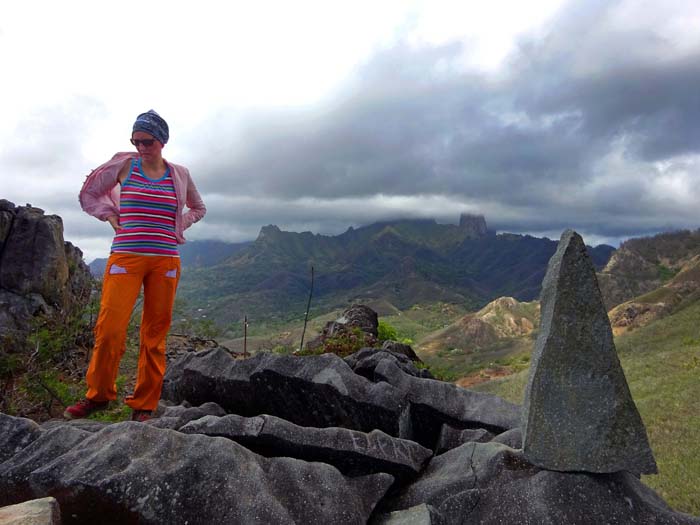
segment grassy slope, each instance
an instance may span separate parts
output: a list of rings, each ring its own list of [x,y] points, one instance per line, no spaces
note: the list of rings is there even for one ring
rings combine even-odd
[[[675,510],[700,516],[700,442],[697,437],[700,433],[700,300],[671,316],[618,337],[615,342],[633,396],[645,424],[659,469],[659,475],[642,477],[645,483],[656,490]],[[527,377],[526,370],[507,378],[478,385],[475,389],[494,393],[515,402],[521,402]]]

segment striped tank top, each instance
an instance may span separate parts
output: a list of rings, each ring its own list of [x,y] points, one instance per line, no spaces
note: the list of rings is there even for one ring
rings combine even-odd
[[[142,170],[140,158],[132,160],[129,174],[122,185],[120,197],[120,229],[116,232],[110,252],[129,253],[145,255],[172,256],[179,256],[175,231],[175,222],[177,210],[177,199],[169,166],[161,178],[156,180],[146,177]]]

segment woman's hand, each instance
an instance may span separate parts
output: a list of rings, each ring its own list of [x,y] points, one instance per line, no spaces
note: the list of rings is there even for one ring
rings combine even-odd
[[[107,220],[113,228],[115,232],[120,228],[119,221],[119,217],[115,215],[108,217]]]

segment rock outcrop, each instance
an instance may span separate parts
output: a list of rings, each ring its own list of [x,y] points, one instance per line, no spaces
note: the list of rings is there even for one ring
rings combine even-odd
[[[611,328],[595,275],[595,270],[580,236],[568,229],[563,234],[557,251],[550,261],[541,296],[541,325],[532,359],[523,412],[523,453],[530,463],[550,470],[602,473],[628,472],[649,474],[657,471],[644,426],[632,398],[615,349]]]
[[[700,255],[697,255],[677,266],[677,272],[669,281],[648,293],[636,297],[613,308],[609,313],[610,320],[615,334],[619,334],[632,329],[640,327],[671,313],[687,301],[697,297],[700,292]]]
[[[312,351],[323,347],[329,339],[352,335],[353,330],[358,330],[363,336],[367,345],[372,346],[377,342],[378,332],[378,317],[377,313],[367,306],[359,304],[355,304],[345,310],[339,318],[334,321],[329,321],[318,336],[307,343],[304,348]]]
[[[466,233],[465,238],[472,239],[478,239],[486,237],[489,233],[484,215],[461,213],[459,221],[459,227]]]
[[[24,340],[32,320],[38,316],[55,317],[68,315],[84,306],[89,299],[92,288],[92,277],[79,249],[63,239],[63,227],[61,218],[54,215],[45,215],[43,210],[30,206],[17,206],[6,200],[0,200],[0,333],[6,349]]]
[[[287,458],[264,458],[227,439],[171,431],[133,422],[126,422],[107,426],[94,434],[67,426],[46,431],[27,447],[0,466],[0,504],[34,493],[53,493],[60,503],[66,523],[260,523],[365,523],[379,500],[393,481],[392,476],[383,473],[352,478],[344,476],[333,466]]]
[[[146,423],[127,422],[112,424],[87,420],[47,422],[40,426],[29,420],[0,414],[0,506],[51,495],[58,500],[65,523],[213,523],[414,523],[456,524],[467,523],[519,524],[524,523],[649,523],[681,525],[700,525],[700,519],[676,513],[635,477],[624,472],[609,474],[555,472],[531,463],[521,449],[520,408],[494,396],[472,392],[445,383],[412,375],[401,369],[402,355],[384,351],[369,377],[355,373],[346,361],[332,354],[302,357],[262,355],[239,361],[220,348],[182,355],[169,370],[164,396],[184,400],[177,406],[163,400],[157,416]]]
[[[443,349],[457,349],[466,353],[500,344],[507,340],[530,337],[539,322],[539,305],[536,301],[530,302],[521,302],[511,297],[501,297],[489,303],[480,310],[474,313],[467,314],[448,326],[429,335],[421,341],[420,350],[427,353],[433,353]]]

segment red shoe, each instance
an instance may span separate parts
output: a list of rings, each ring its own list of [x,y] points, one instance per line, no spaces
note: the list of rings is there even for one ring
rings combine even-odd
[[[71,406],[67,407],[63,414],[64,418],[69,419],[78,419],[85,418],[94,412],[106,409],[109,403],[108,401],[98,402],[86,398]]]
[[[149,410],[133,410],[131,418],[131,421],[144,422],[150,420],[153,416],[153,411]]]

